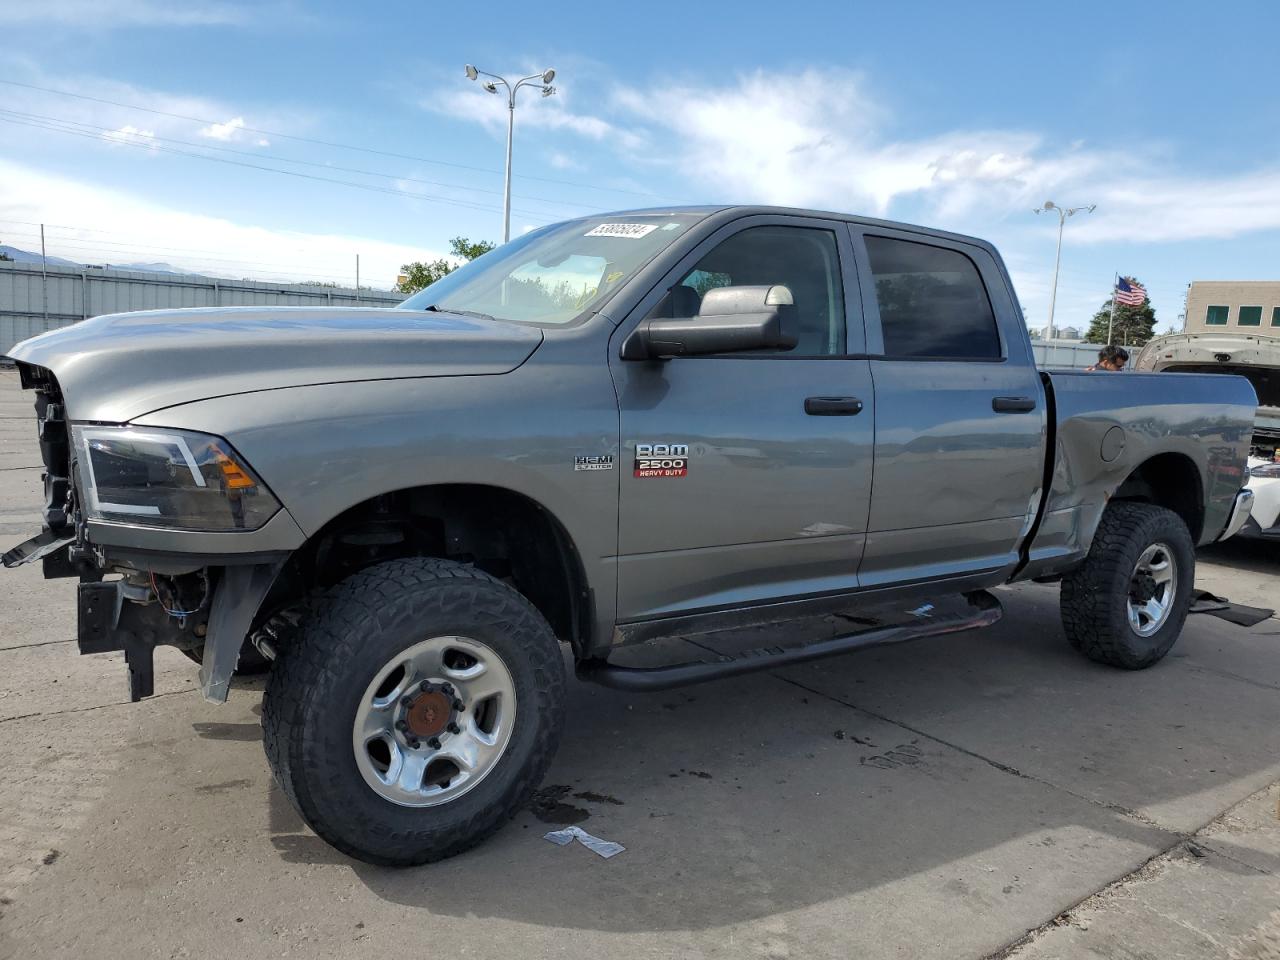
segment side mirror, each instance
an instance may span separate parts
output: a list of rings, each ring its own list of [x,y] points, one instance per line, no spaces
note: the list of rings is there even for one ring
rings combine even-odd
[[[622,359],[656,359],[750,351],[764,349],[790,349],[796,345],[796,339],[784,333],[785,321],[794,310],[793,297],[788,287],[780,285],[718,287],[705,293],[697,317],[651,318],[642,322],[623,345]]]

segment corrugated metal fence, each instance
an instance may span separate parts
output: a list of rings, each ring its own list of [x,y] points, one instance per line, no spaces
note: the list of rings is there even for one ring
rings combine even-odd
[[[1082,369],[1096,364],[1101,345],[1067,341],[1045,341],[1033,340],[1032,345],[1035,362],[1038,367],[1048,369]],[[1128,348],[1131,356],[1128,366],[1131,370],[1138,348]]]
[[[151,309],[238,305],[393,306],[405,299],[402,294],[304,284],[288,284],[213,278],[206,276],[58,266],[48,266],[47,280],[38,264],[0,261],[0,357],[18,342],[40,333],[102,314]]]

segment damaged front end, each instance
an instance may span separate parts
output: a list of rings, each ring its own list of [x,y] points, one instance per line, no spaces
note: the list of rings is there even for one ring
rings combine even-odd
[[[6,568],[40,561],[46,578],[78,577],[77,637],[80,653],[124,652],[131,701],[153,694],[153,651],[160,644],[180,648],[201,662],[200,687],[207,700],[224,702],[246,637],[288,553],[267,551],[242,554],[202,553],[172,548],[175,532],[224,534],[259,529],[281,509],[279,503],[225,441],[213,436],[117,425],[70,423],[56,377],[46,368],[18,362],[22,388],[34,390],[39,444],[44,465],[42,533],[4,553],[0,560]]]

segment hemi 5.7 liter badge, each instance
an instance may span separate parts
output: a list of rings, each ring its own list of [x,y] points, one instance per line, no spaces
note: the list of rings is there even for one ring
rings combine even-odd
[[[580,455],[575,458],[575,471],[589,471],[614,470],[614,455]]]
[[[689,465],[689,449],[687,444],[659,444],[637,443],[634,464],[634,476],[638,478],[687,477]]]

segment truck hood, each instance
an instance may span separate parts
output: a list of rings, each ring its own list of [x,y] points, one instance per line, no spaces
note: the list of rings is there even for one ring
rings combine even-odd
[[[543,341],[540,329],[507,322],[443,313],[381,308],[227,307],[135,312],[100,316],[26,340],[9,351],[11,359],[51,370],[58,381],[70,420],[124,422],[165,407],[219,396],[313,384],[400,378],[505,374],[522,364]]]

